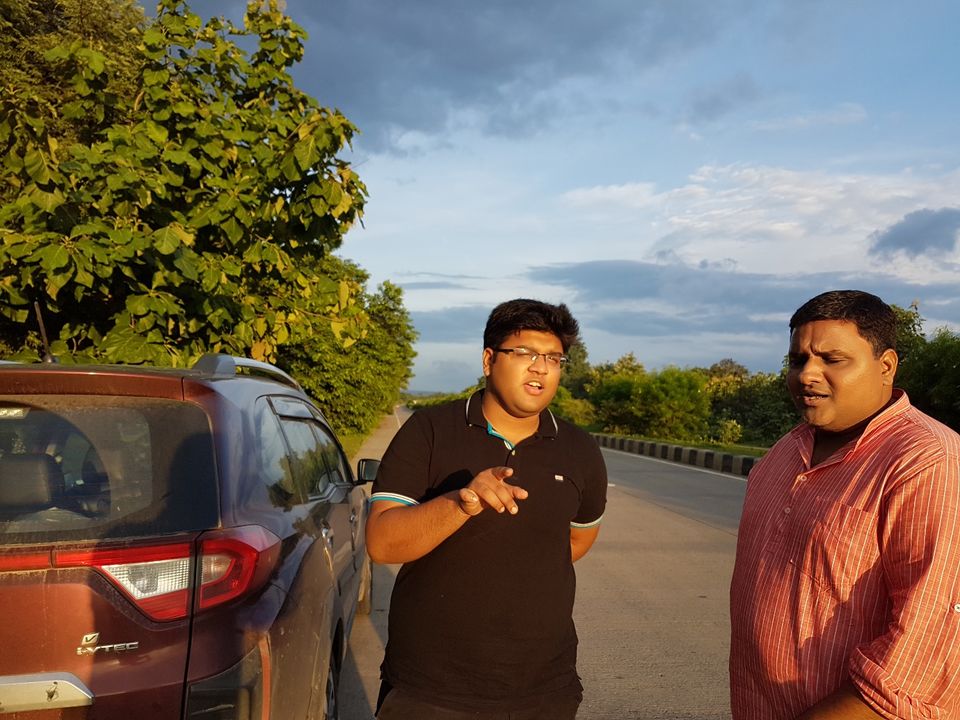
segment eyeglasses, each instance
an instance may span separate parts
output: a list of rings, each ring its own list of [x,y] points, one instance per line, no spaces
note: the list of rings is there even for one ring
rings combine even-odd
[[[552,367],[561,368],[567,361],[567,356],[561,353],[551,352],[545,353],[539,352],[523,346],[512,348],[493,348],[494,352],[510,354],[519,359],[527,361],[531,366],[537,362],[538,358],[543,357],[548,367]]]

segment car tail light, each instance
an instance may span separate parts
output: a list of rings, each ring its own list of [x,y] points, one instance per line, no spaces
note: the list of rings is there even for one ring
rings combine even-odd
[[[206,533],[200,537],[201,577],[199,592],[199,607],[201,611],[224,603],[260,587],[265,583],[279,558],[280,540],[276,535],[259,526],[245,526]]]
[[[190,541],[158,545],[145,545],[114,548],[98,548],[53,551],[53,563],[55,567],[68,567],[87,566],[98,570],[108,578],[142,611],[154,620],[165,621],[186,617],[189,610],[193,545]]]
[[[51,567],[50,551],[40,552],[29,551],[31,552],[6,552],[0,553],[0,572],[13,571],[25,571],[47,569]]]
[[[157,621],[169,621],[186,617],[189,613],[194,562],[194,542],[176,542],[162,544],[66,550],[54,550],[53,567],[92,567],[102,573],[132,601],[146,615]],[[199,547],[200,583],[198,593],[198,609],[202,611],[225,603],[260,588],[269,576],[279,557],[279,538],[258,525],[205,532],[195,543]]]

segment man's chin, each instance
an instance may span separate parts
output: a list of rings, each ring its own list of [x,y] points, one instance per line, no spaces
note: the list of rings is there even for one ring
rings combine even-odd
[[[830,425],[832,418],[826,416],[823,412],[813,408],[806,408],[801,410],[801,417],[803,421],[817,429],[829,430],[828,425]]]
[[[525,402],[519,403],[517,409],[525,414],[529,416],[538,415],[549,406],[550,400],[542,396],[534,398],[527,398]]]

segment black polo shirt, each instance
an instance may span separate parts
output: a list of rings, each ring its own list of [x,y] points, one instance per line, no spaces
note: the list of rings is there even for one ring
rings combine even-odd
[[[599,522],[605,506],[607,480],[603,459],[595,442],[587,433],[544,410],[537,433],[512,448],[501,438],[491,433],[481,407],[482,391],[467,399],[416,412],[400,429],[384,456],[371,499],[416,504],[465,486],[482,470],[501,464],[515,469],[507,482],[527,489],[530,497],[518,502],[519,514],[481,512],[426,556],[401,566],[390,604],[389,637],[382,672],[387,683],[438,705],[467,710],[500,710],[534,705],[544,694],[582,692],[576,669],[577,638],[572,618],[576,579],[570,553],[570,527],[589,527]]]

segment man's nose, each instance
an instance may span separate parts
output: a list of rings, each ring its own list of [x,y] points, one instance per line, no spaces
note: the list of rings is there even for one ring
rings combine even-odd
[[[546,355],[542,354],[537,354],[531,363],[530,368],[533,372],[545,373],[549,372],[550,367]]]
[[[813,357],[807,359],[799,369],[798,378],[801,383],[805,384],[822,379],[822,364],[817,358]]]

